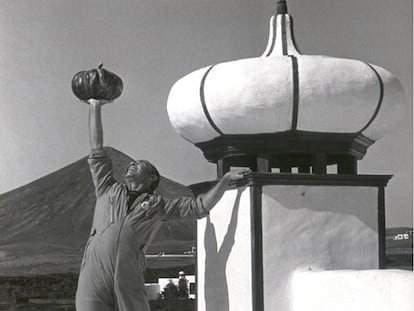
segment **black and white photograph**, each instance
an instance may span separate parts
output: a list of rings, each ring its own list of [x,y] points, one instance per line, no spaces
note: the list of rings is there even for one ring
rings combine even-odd
[[[119,0],[0,0],[0,310],[15,311],[414,311],[413,244],[413,0]]]

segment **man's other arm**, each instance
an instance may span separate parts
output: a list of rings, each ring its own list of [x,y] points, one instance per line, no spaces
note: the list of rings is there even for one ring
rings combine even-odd
[[[200,195],[195,198],[184,197],[177,199],[167,200],[164,209],[165,217],[167,219],[176,218],[201,218],[207,216],[210,210],[216,205],[223,195],[232,181],[242,179],[251,170],[245,169],[241,169],[228,172],[219,180],[215,186],[206,193]]]

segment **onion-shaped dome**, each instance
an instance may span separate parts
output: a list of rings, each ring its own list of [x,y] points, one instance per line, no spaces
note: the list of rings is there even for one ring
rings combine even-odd
[[[300,153],[319,153],[339,155],[350,155],[360,160],[370,145],[384,134],[388,128],[401,118],[404,99],[402,86],[394,75],[382,68],[362,61],[324,56],[302,55],[296,47],[293,34],[293,19],[287,12],[286,1],[278,1],[277,15],[271,18],[269,40],[265,51],[261,57],[244,59],[212,65],[195,71],[178,80],[171,89],[167,105],[170,121],[177,132],[186,139],[202,149],[207,159],[216,163],[221,158],[239,154],[250,155],[261,153],[270,154],[274,157],[281,154]]]

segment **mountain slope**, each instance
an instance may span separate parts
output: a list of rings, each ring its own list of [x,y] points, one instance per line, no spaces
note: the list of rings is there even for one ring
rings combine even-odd
[[[18,266],[23,270],[32,269],[37,259],[41,263],[49,259],[53,261],[53,266],[61,272],[61,268],[69,261],[75,261],[77,270],[77,263],[80,259],[85,242],[89,234],[95,201],[94,190],[87,162],[85,157],[63,168],[15,190],[0,195],[0,275],[4,269],[18,265],[19,260],[26,261]],[[183,245],[183,240],[186,248],[194,242],[195,222],[170,222],[163,226],[154,240],[155,246],[171,248],[174,244]],[[162,195],[169,198],[192,195],[191,191],[184,186],[162,177],[157,191]],[[108,152],[113,162],[114,176],[118,181],[122,181],[122,175],[132,158],[112,148],[107,148]]]

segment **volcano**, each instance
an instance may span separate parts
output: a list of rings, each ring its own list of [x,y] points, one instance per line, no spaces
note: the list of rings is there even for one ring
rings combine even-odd
[[[86,156],[78,161],[26,185],[6,193],[0,195],[0,276],[9,275],[19,275],[53,273],[78,272],[84,246],[90,231],[95,201],[94,190]],[[195,221],[170,221],[162,226],[147,253],[170,252],[182,253],[195,244]],[[185,196],[192,196],[191,189],[162,176],[157,192],[163,196],[169,198]],[[113,170],[116,181],[121,181],[125,170],[132,158],[113,148],[106,148],[113,162]]]

